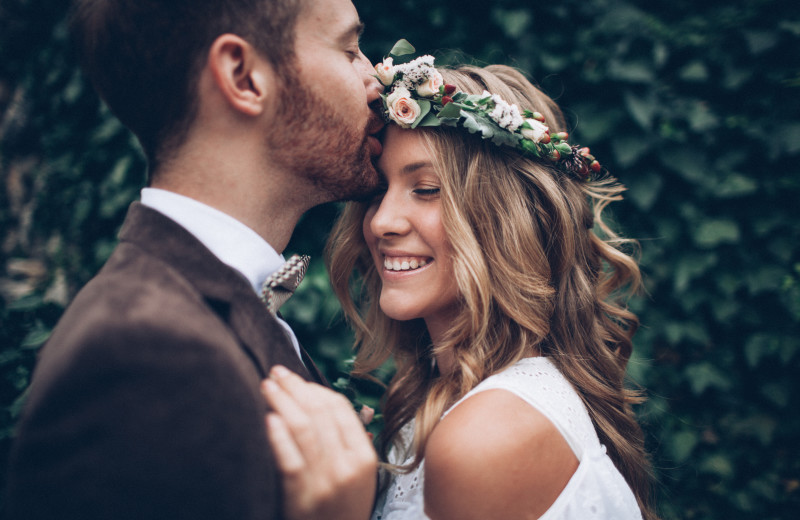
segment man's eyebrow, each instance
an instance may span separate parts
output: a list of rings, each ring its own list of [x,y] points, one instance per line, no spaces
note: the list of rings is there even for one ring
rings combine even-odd
[[[349,43],[354,36],[359,40],[363,33],[365,26],[364,22],[360,21],[355,22],[344,31],[341,34],[339,38],[341,42],[345,43]]]

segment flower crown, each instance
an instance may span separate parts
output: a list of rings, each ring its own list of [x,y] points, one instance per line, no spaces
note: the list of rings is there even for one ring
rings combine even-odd
[[[419,57],[407,63],[394,65],[392,56],[397,57],[414,53],[415,49],[410,43],[403,39],[397,42],[383,62],[376,65],[377,78],[388,89],[388,94],[382,94],[385,118],[405,128],[445,126],[466,128],[470,133],[475,133],[499,146],[508,146],[530,156],[549,160],[556,168],[584,182],[602,176],[607,172],[590,153],[588,148],[570,145],[567,132],[551,133],[541,113],[528,110],[520,110],[517,105],[507,103],[499,96],[485,91],[479,95],[473,95],[458,91],[454,85],[444,84],[441,73],[434,67],[434,58],[429,55]]]

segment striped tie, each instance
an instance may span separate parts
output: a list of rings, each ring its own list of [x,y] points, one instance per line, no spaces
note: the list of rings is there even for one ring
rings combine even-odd
[[[294,292],[301,282],[306,272],[310,258],[308,255],[294,255],[275,272],[268,276],[262,285],[261,294],[261,298],[270,313],[276,314],[278,310],[289,298]]]

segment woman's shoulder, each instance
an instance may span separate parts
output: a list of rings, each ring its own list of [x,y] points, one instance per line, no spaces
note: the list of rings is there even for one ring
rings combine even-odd
[[[468,400],[480,393],[495,389],[501,389],[514,394],[549,420],[560,432],[580,460],[587,449],[597,448],[600,444],[593,424],[580,396],[573,386],[560,371],[554,362],[549,357],[528,357],[521,360],[484,380],[445,413],[446,417]]]
[[[429,438],[425,458],[425,486],[426,508],[435,517],[481,518],[494,517],[501,511],[507,516],[522,516],[533,511],[544,513],[559,495],[578,466],[578,460],[556,426],[540,411],[513,393],[499,388],[494,388],[474,394],[462,402],[440,421]]]

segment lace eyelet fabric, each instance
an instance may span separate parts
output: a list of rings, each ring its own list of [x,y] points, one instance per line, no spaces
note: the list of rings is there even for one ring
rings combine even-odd
[[[540,519],[545,520],[641,520],[642,516],[632,491],[607,454],[604,446],[600,443],[590,418],[578,394],[547,357],[524,358],[505,370],[486,379],[449,409],[443,417],[465,400],[479,392],[494,389],[502,389],[517,395],[548,418],[557,428],[577,457],[579,466],[560,495]],[[424,514],[424,461],[411,473],[394,474],[384,495],[380,498],[371,520],[424,520],[429,518]],[[404,445],[390,453],[390,462],[407,464],[414,456],[408,453],[415,425],[412,421],[400,431]]]

